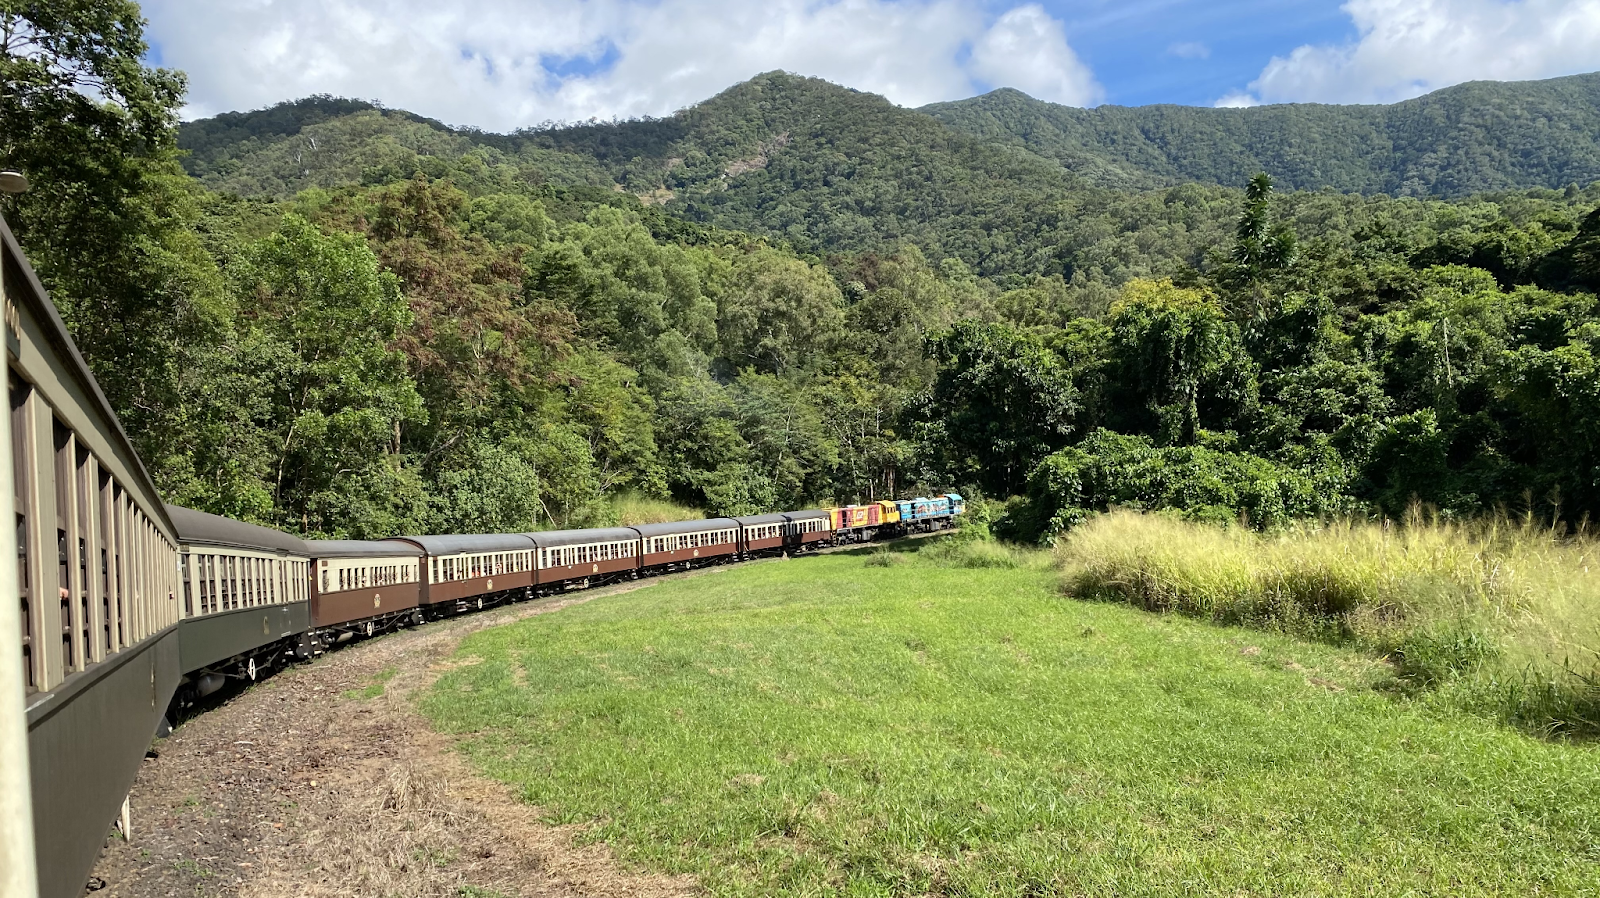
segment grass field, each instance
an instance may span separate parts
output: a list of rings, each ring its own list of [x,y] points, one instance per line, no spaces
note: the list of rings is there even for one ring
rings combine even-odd
[[[559,821],[592,823],[588,833],[647,869],[695,873],[714,895],[1594,895],[1600,888],[1600,755],[1590,746],[1541,741],[1490,721],[1395,696],[1393,669],[1351,649],[1061,596],[1058,573],[1019,555],[974,560],[922,543],[924,558],[861,554],[779,561],[664,583],[471,636],[422,705],[438,728],[461,735],[473,761]]]

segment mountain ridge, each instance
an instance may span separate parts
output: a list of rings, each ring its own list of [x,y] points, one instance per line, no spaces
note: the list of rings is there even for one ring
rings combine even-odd
[[[918,108],[957,130],[1021,147],[1055,160],[1071,172],[1091,168],[1123,175],[1122,188],[1159,187],[1191,181],[1236,185],[1258,171],[1268,171],[1284,188],[1454,198],[1487,191],[1535,187],[1558,188],[1600,180],[1600,72],[1535,81],[1462,83],[1394,104],[1276,104],[1234,109],[1159,104],[1136,107],[1106,105],[1085,110],[1041,101],[1008,87],[976,97]]]

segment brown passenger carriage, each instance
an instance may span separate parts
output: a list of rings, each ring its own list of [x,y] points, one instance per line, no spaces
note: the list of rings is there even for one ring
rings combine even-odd
[[[519,534],[471,534],[452,535],[407,536],[396,538],[415,546],[428,555],[423,579],[422,605],[436,609],[449,603],[471,604],[478,608],[516,590],[529,591],[534,584],[534,545],[527,537]]]
[[[634,527],[641,539],[642,567],[675,566],[726,561],[738,555],[740,526],[736,520],[726,518],[640,525]]]
[[[418,607],[422,598],[421,568],[425,560],[422,551],[410,543],[398,540],[367,541],[339,540],[335,541],[308,541],[307,546],[313,557],[311,616],[313,627],[343,629],[356,622],[382,621]]]
[[[603,581],[636,576],[640,566],[639,547],[640,537],[634,528],[606,528],[598,529],[547,531],[522,534],[536,546],[537,585],[542,590],[592,582],[597,579]]]
[[[784,513],[783,517],[788,521],[786,536],[786,545],[791,552],[807,548],[816,548],[830,543],[835,538],[834,514],[828,509],[814,509],[802,511]]]
[[[780,552],[785,549],[787,542],[789,520],[784,514],[773,513],[735,518],[740,528],[740,552],[746,555]]]

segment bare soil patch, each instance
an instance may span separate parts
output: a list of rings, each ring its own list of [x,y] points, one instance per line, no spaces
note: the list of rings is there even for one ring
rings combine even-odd
[[[95,896],[249,896],[253,898],[366,895],[406,898],[493,898],[497,896],[682,896],[698,892],[693,878],[652,875],[623,868],[604,845],[575,845],[582,827],[548,825],[504,786],[480,776],[413,708],[410,696],[436,679],[461,637],[473,631],[557,610],[607,594],[651,585],[639,583],[510,606],[394,634],[345,648],[282,673],[180,726],[146,761],[132,793],[132,840],[112,837],[89,883]]]

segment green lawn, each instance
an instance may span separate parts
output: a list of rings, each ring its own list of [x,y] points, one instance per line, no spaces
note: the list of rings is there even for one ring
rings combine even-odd
[[[1039,569],[959,569],[926,563],[871,566],[858,554],[748,566],[611,597],[471,636],[423,706],[441,730],[464,734],[472,759],[560,821],[594,822],[591,834],[647,868],[696,874],[714,894],[1172,895],[1345,894],[1371,895],[1600,894],[1600,755],[1593,747],[1542,742],[1491,722],[1388,696],[1384,666],[1351,651],[1060,596],[1053,573]]]

